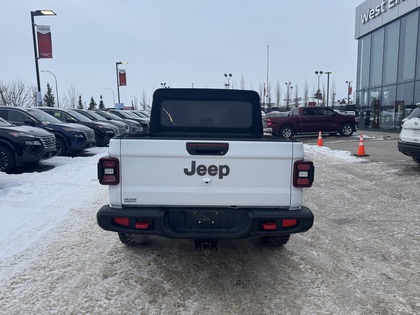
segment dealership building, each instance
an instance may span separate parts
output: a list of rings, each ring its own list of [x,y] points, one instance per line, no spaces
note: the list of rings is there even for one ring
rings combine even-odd
[[[355,37],[358,41],[357,76],[355,84],[355,108],[360,116],[359,125],[360,129],[399,130],[402,119],[407,116],[420,100],[420,0],[367,0],[356,8]]]

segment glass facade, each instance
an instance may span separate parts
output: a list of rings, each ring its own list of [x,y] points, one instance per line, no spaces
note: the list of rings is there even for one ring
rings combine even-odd
[[[399,130],[402,119],[409,115],[416,103],[420,103],[420,30],[419,11],[418,9],[397,20],[393,21],[358,39],[358,61],[356,91],[356,110],[360,116],[359,127],[363,129]]]

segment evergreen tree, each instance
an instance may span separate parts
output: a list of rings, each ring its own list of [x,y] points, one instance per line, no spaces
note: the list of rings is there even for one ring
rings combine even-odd
[[[105,109],[105,105],[104,104],[102,95],[100,95],[100,98],[99,109],[104,110]]]
[[[94,100],[93,96],[92,95],[88,108],[88,110],[91,110],[96,109],[97,104]]]
[[[47,92],[44,96],[43,102],[45,106],[52,107],[54,107],[55,103],[55,98],[53,94],[52,93],[52,89],[48,82],[47,85]]]
[[[79,99],[77,109],[84,109],[84,107],[82,101],[82,97],[80,94]]]

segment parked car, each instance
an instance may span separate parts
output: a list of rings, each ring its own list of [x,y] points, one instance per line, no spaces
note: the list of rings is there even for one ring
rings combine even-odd
[[[37,163],[42,160],[48,159],[54,157],[56,154],[56,142],[54,134],[43,129],[35,127],[25,126],[17,126],[8,122],[0,117],[0,171],[8,173],[9,172],[20,166]]]
[[[103,110],[98,109],[96,110],[92,110],[92,112],[96,113],[101,116],[110,121],[116,121],[125,123],[129,125],[129,133],[131,134],[135,134],[143,131],[142,127],[141,126],[137,121],[128,119],[123,119],[118,116],[111,113]]]
[[[351,136],[358,127],[358,122],[356,121],[354,116],[340,114],[328,107],[314,106],[305,106],[301,107],[296,107],[292,108],[288,116],[270,117],[273,135],[278,135],[285,138],[289,138],[297,134],[317,134],[319,131],[335,135],[339,133],[343,136]]]
[[[96,146],[100,147],[104,147],[108,145],[111,138],[112,138],[118,133],[118,129],[114,126],[110,124],[106,123],[99,122],[95,122],[71,109],[67,109],[50,107],[38,107],[38,108],[63,122],[68,123],[75,123],[83,125],[90,128],[94,130]]]
[[[94,111],[85,110],[81,109],[75,109],[73,110],[78,112],[78,113],[83,115],[92,120],[92,121],[101,122],[112,124],[118,128],[117,131],[118,131],[117,136],[122,135],[126,133],[129,133],[129,128],[128,124],[121,121],[112,120],[108,120]]]
[[[123,119],[130,119],[139,122],[142,127],[142,132],[146,133],[147,131],[148,133],[149,127],[150,119],[140,117],[129,110],[128,110],[108,109],[107,111],[113,114],[118,116]]]
[[[412,157],[415,162],[420,164],[420,103],[417,108],[415,108],[406,118],[402,124],[398,144],[398,150],[405,155]]]
[[[95,135],[92,129],[79,124],[72,124],[64,123],[41,110],[37,108],[29,108],[6,106],[0,106],[0,117],[13,124],[18,125],[26,125],[35,127],[39,127],[51,132],[55,135],[56,141],[57,155],[74,154],[95,146]]]

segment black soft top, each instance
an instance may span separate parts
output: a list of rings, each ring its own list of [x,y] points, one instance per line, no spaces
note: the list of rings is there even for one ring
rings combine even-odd
[[[263,133],[261,112],[260,105],[260,98],[257,92],[250,90],[216,89],[188,88],[164,88],[154,91],[150,123],[150,135],[166,135],[219,136],[261,137]]]

